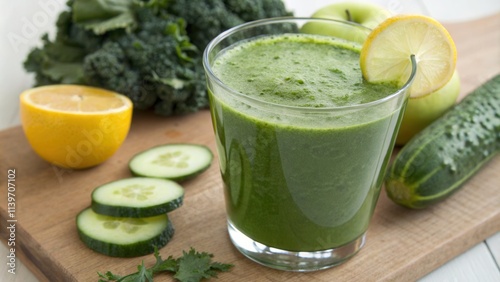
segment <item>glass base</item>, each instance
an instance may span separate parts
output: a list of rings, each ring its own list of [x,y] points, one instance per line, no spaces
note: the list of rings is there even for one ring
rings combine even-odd
[[[304,251],[294,252],[270,247],[255,241],[244,234],[235,227],[228,220],[228,231],[233,244],[243,255],[256,262],[265,266],[281,270],[303,272],[314,271],[329,268],[341,264],[357,253],[365,245],[365,233],[353,241],[340,247],[326,250],[309,252]]]

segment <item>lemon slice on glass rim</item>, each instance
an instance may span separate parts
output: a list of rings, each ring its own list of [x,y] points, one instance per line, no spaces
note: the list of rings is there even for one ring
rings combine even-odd
[[[451,78],[455,72],[457,53],[455,45],[448,31],[437,20],[421,15],[398,15],[387,19],[374,28],[367,38],[363,45],[360,56],[360,67],[364,78],[370,83],[397,82],[401,86],[408,81],[412,70],[411,56],[414,55],[417,63],[417,71],[409,91],[411,98],[420,97],[431,93],[443,87]]]

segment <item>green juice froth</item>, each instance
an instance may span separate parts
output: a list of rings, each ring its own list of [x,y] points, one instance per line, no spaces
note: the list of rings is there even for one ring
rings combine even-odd
[[[226,198],[226,207],[229,219],[236,228],[253,239],[268,246],[294,251],[314,251],[334,248],[350,242],[363,234],[366,230],[379,194],[382,177],[380,171],[385,169],[394,140],[391,133],[400,121],[399,110],[388,112],[360,123],[328,126],[329,118],[318,117],[310,126],[294,117],[287,118],[280,111],[263,113],[252,106],[232,99],[223,89],[211,88],[210,94],[212,118],[214,125]],[[241,44],[220,55],[213,65],[214,72],[220,80],[233,89],[259,100],[292,106],[321,108],[365,103],[383,98],[396,91],[396,87],[389,85],[376,85],[365,83],[361,77],[359,66],[359,46],[314,36],[299,35],[284,35],[257,39]],[[352,116],[363,116],[363,111]]]
[[[332,39],[309,36],[286,35],[273,37],[239,46],[228,51],[215,62],[214,69],[215,74],[228,86],[247,95],[267,102],[300,107],[329,107],[362,104],[380,99],[397,90],[396,86],[384,84],[374,84],[366,83],[362,78],[359,63],[359,46]]]

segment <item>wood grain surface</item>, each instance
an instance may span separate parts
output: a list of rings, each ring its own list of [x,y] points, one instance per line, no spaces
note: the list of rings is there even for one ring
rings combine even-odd
[[[208,170],[195,179],[181,183],[186,189],[184,205],[170,215],[176,231],[173,240],[159,252],[164,256],[178,256],[190,247],[213,253],[215,260],[236,265],[230,272],[219,274],[219,281],[411,281],[426,274],[500,230],[500,157],[497,156],[467,183],[462,190],[440,204],[421,211],[409,210],[395,205],[382,193],[367,235],[367,243],[360,253],[343,265],[331,269],[309,273],[282,272],[261,266],[245,258],[231,245],[227,232],[221,180],[216,159]],[[136,153],[157,144],[182,142],[205,144],[216,153],[209,111],[205,111],[182,117],[163,118],[143,113],[135,114],[130,134],[124,144],[112,158],[97,167],[80,171],[66,170],[52,166],[42,160],[31,150],[19,126],[0,132],[1,173],[0,190],[0,214],[3,224],[8,220],[6,195],[7,191],[7,169],[16,169],[16,258],[22,260],[41,281],[97,281],[97,271],[104,272],[110,270],[118,274],[126,274],[134,271],[142,259],[147,266],[155,262],[152,255],[136,258],[111,258],[91,251],[80,242],[76,231],[75,218],[78,212],[90,205],[90,192],[97,186],[106,182],[130,176],[127,166],[128,159]],[[500,14],[482,20],[446,26],[455,40],[459,54],[458,69],[462,82],[462,97],[494,75],[500,73],[499,51],[500,33]],[[159,275],[154,281],[172,281],[171,275]],[[5,244],[10,232],[1,227],[0,234]]]

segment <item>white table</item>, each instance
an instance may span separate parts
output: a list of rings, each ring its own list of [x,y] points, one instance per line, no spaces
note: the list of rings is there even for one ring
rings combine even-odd
[[[40,35],[46,32],[54,34],[54,21],[60,10],[64,9],[66,0],[34,0],[12,1],[3,0],[0,4],[0,56],[1,67],[0,72],[1,99],[0,106],[0,130],[20,124],[18,96],[21,91],[32,86],[33,78],[22,69],[22,62],[30,48],[38,44]],[[496,282],[500,281],[500,231],[483,242],[475,246],[419,280],[423,282],[438,281],[461,281]],[[500,13],[500,0],[442,0],[438,1],[426,0],[371,0],[397,13],[418,13],[431,16],[442,22],[457,22],[471,20],[491,15],[495,13]],[[285,0],[287,7],[295,12],[295,16],[309,16],[317,9],[330,3],[338,2],[340,0]],[[0,264],[0,281],[5,282],[13,281],[20,282],[29,282],[38,281],[22,262],[16,261],[16,274],[10,274],[6,263]],[[0,244],[0,257],[6,262],[7,250],[5,244]]]

